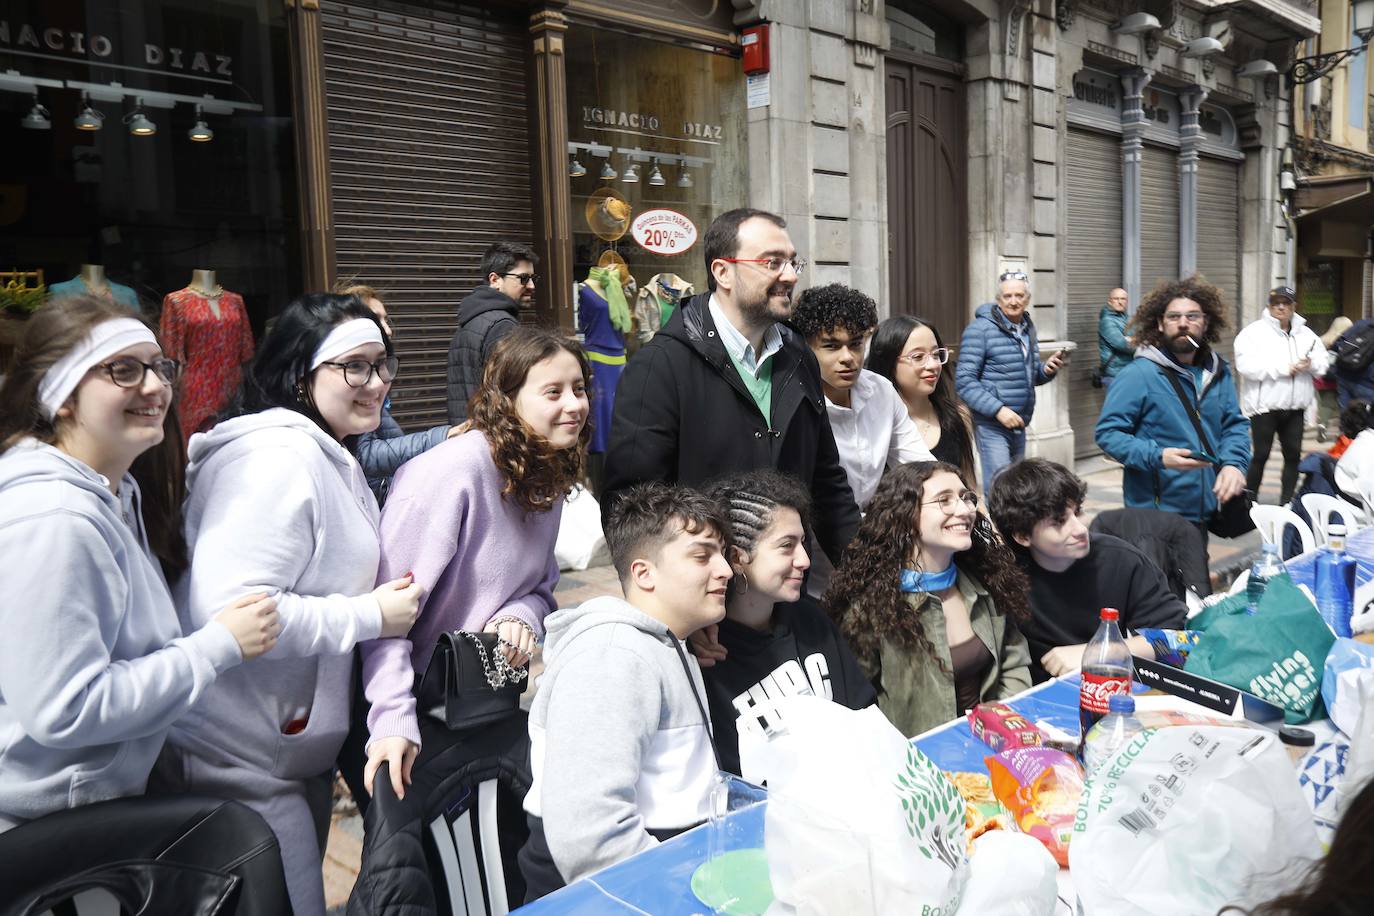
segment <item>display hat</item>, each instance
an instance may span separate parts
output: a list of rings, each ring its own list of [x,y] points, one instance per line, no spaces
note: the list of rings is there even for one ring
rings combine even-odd
[[[600,238],[607,241],[616,241],[628,231],[633,211],[631,206],[624,196],[613,188],[605,187],[599,189],[588,197],[585,207],[585,217],[591,231]]]
[[[623,285],[630,276],[630,271],[627,263],[621,255],[614,249],[608,249],[599,256],[596,266],[600,268],[615,267],[620,271]]]

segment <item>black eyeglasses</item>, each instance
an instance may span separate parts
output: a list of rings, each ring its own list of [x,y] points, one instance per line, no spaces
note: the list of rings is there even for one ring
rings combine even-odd
[[[540,279],[539,274],[527,273],[502,273],[501,277],[511,277],[517,279],[521,286],[529,285],[533,283],[537,283]]]
[[[123,357],[93,367],[107,373],[113,383],[121,388],[134,388],[141,387],[148,371],[152,371],[162,382],[170,386],[175,385],[179,378],[181,366],[175,359],[160,357],[147,364],[133,357]]]
[[[400,363],[396,356],[389,356],[374,363],[359,359],[342,362],[325,361],[321,364],[342,369],[346,383],[353,388],[364,388],[370,381],[374,372],[383,383],[390,383],[395,377]]]

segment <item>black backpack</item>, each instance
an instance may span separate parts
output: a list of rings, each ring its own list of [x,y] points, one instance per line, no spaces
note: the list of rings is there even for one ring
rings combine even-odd
[[[1363,372],[1374,360],[1374,323],[1368,323],[1344,335],[1337,343],[1336,367],[1343,372],[1354,373]]]

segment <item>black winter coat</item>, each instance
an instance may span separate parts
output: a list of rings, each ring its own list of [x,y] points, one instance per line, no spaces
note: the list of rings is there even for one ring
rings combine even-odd
[[[450,341],[447,364],[447,412],[449,425],[458,425],[467,419],[468,401],[480,385],[485,364],[495,344],[518,326],[518,303],[497,289],[481,285],[461,301],[458,312],[459,327]]]
[[[709,293],[692,297],[672,315],[667,325],[631,358],[618,384],[606,460],[602,507],[604,524],[617,492],[644,481],[667,481],[696,486],[730,473],[770,467],[796,476],[812,493],[815,536],[829,557],[840,557],[857,529],[860,514],[840,461],[825,407],[818,362],[802,337],[780,325],[784,346],[772,358],[771,428],[763,418],[722,344],[708,308]]]

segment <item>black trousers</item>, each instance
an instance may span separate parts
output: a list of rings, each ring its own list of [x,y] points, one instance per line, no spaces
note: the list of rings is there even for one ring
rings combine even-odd
[[[1251,418],[1253,452],[1247,478],[1247,488],[1258,496],[1265,466],[1271,451],[1274,437],[1277,432],[1283,459],[1280,504],[1287,505],[1292,499],[1296,486],[1302,444],[1304,410],[1278,410],[1259,414]]]

